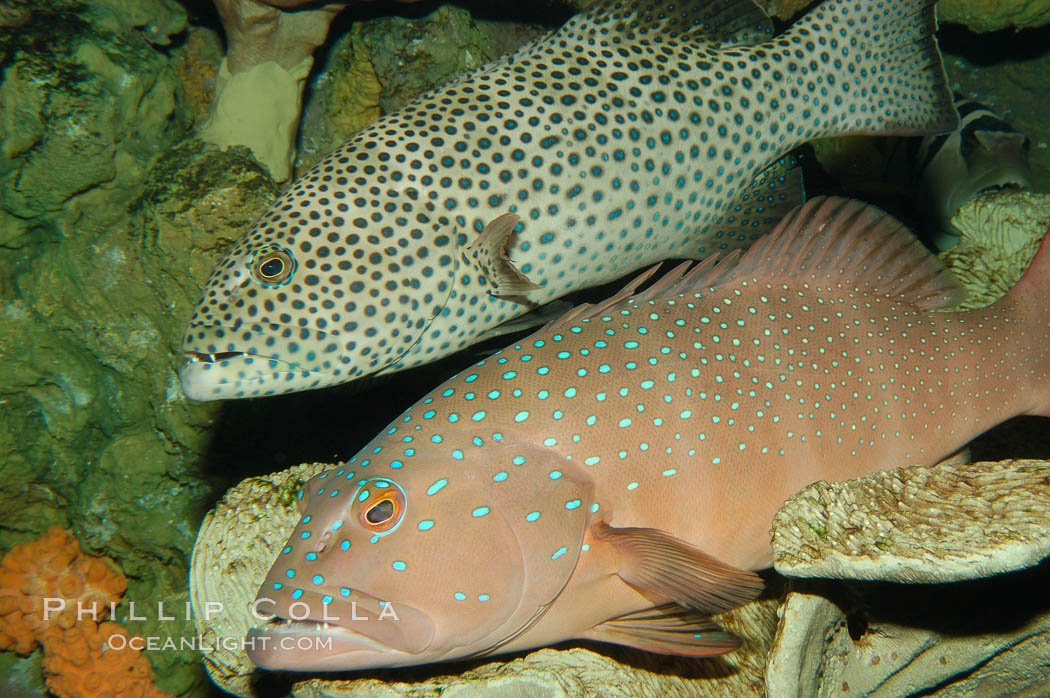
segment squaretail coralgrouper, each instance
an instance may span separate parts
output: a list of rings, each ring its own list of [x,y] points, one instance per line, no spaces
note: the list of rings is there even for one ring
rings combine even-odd
[[[833,0],[820,5],[775,39],[768,19],[750,0],[606,1],[572,19],[559,30],[434,91],[373,123],[301,177],[218,262],[184,337],[183,393],[198,400],[263,396],[318,388],[428,363],[474,343],[514,318],[575,290],[611,281],[666,258],[703,258],[716,250],[747,246],[801,199],[783,193],[795,179],[787,153],[810,139],[849,133],[914,134],[949,131],[958,124],[934,35],[934,0]]]
[[[772,517],[785,498],[811,482],[841,480],[908,464],[933,464],[997,423],[1018,414],[1050,414],[1050,244],[1046,241],[1018,285],[991,307],[965,312],[939,311],[959,295],[949,274],[898,221],[858,201],[819,198],[790,213],[773,233],[742,254],[736,251],[670,272],[646,290],[585,306],[450,379],[404,413],[345,465],[314,476],[302,489],[303,518],[260,588],[260,608],[277,616],[249,633],[261,641],[250,654],[255,663],[270,669],[349,669],[421,663],[545,645],[582,637],[683,655],[719,654],[735,644],[703,616],[753,598],[761,586],[753,571],[771,564],[769,532]],[[324,637],[332,643],[326,651],[282,650],[279,641]],[[367,620],[351,620],[354,602]]]

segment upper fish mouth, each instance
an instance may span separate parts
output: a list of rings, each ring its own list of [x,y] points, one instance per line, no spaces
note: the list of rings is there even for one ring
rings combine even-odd
[[[248,357],[267,358],[260,355],[252,354],[248,352],[232,351],[209,353],[204,353],[193,351],[182,351],[183,356],[187,358],[189,362],[193,363],[197,362],[214,363],[241,357]]]

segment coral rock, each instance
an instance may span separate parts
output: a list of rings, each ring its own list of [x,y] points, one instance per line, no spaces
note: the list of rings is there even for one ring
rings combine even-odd
[[[951,269],[969,296],[959,305],[959,309],[983,307],[1003,296],[1018,281],[1033,257],[1050,223],[1050,195],[1006,190],[981,196],[964,203],[952,219],[952,225],[962,233],[957,244],[941,253],[938,257]]]
[[[12,649],[21,654],[28,654],[48,632],[68,629],[76,625],[78,604],[88,614],[95,608],[96,619],[101,620],[107,615],[110,604],[119,601],[127,587],[126,579],[110,559],[82,554],[78,541],[59,526],[53,526],[40,539],[12,548],[0,562],[0,649]],[[49,610],[45,621],[45,599],[63,599],[66,606],[61,610]]]
[[[922,583],[945,582],[981,578],[1034,566],[1050,553],[1050,462],[1031,460],[908,467],[838,483],[817,482],[790,498],[774,517],[772,542],[775,570],[789,576]]]

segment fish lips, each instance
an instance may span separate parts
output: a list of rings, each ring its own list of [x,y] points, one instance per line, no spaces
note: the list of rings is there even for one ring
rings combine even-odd
[[[184,393],[190,400],[205,401],[229,398],[280,394],[304,389],[303,384],[307,383],[311,387],[322,387],[332,382],[332,376],[315,368],[306,368],[302,364],[253,351],[254,347],[240,350],[226,338],[236,336],[240,328],[226,330],[213,324],[190,324],[181,351],[187,362],[177,371]],[[261,336],[293,332],[304,346],[319,347],[333,340],[328,333],[300,328],[286,328],[280,324],[251,325],[249,332]],[[214,351],[215,347],[226,345],[226,351]],[[325,346],[325,352],[332,350],[332,346]]]
[[[252,628],[246,636],[247,654],[252,662],[262,669],[292,671],[340,671],[415,664],[421,663],[420,653],[424,652],[434,639],[436,627],[429,615],[409,605],[396,602],[383,602],[371,595],[356,591],[347,596],[340,596],[324,603],[327,599],[314,592],[305,593],[294,602],[279,605],[278,614],[266,623]],[[268,610],[261,596],[256,602],[261,613]]]

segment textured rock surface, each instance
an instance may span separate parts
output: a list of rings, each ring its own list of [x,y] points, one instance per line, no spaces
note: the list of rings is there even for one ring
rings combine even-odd
[[[1002,579],[933,587],[924,593],[888,585],[866,589],[841,606],[820,593],[791,592],[779,612],[782,618],[767,666],[766,695],[778,698],[851,697],[895,698],[906,695],[949,697],[975,696],[1044,696],[1050,691],[1050,680],[1045,669],[1050,661],[1050,611],[1044,597],[1033,602],[1030,596],[1045,588],[1050,571],[1045,564],[1037,570]],[[914,609],[921,604],[926,612]]]
[[[320,464],[305,464],[268,476],[248,479],[231,489],[205,517],[194,546],[190,578],[190,598],[194,613],[196,630],[206,645],[215,649],[202,655],[208,672],[219,686],[238,696],[254,696],[250,684],[254,668],[239,643],[225,643],[226,639],[243,638],[254,622],[250,609],[263,579],[300,516],[295,497],[302,483],[327,466]]]
[[[773,542],[776,568],[791,576],[837,578],[843,582],[792,580],[766,669],[767,696],[892,696],[1045,695],[1050,685],[1045,669],[1050,660],[1050,602],[1042,592],[1050,579],[1050,562],[1041,562],[1050,550],[1050,461],[1019,460],[994,463],[956,464],[909,468],[833,485],[818,483],[795,495],[775,517]],[[887,584],[882,581],[925,584]]]
[[[777,512],[773,524],[774,569],[787,576],[930,583],[980,578],[1031,567],[1050,554],[1050,461],[1017,460],[904,468],[839,483],[818,482],[795,495]]]
[[[400,669],[353,680],[306,679],[291,688],[294,696],[466,696],[481,695],[534,696],[594,695],[599,690],[602,696],[732,696],[759,695],[766,657],[774,629],[777,600],[768,597],[716,617],[718,623],[745,641],[740,650],[714,660],[693,660],[655,655],[616,647],[590,644],[601,653],[578,647],[564,650],[542,649],[520,657],[486,662],[463,671],[463,664]],[[206,517],[195,545],[191,575],[191,598],[198,632],[208,645],[219,648],[204,655],[207,670],[217,685],[238,696],[270,695],[281,679],[256,670],[236,642],[224,645],[223,639],[241,639],[253,622],[249,608],[268,569],[300,517],[294,498],[300,484],[325,466],[315,464],[298,466],[270,476],[251,478],[232,488]],[[209,602],[222,604],[223,611],[206,618],[204,610]]]
[[[939,20],[943,23],[960,23],[975,32],[989,32],[1009,28],[1019,29],[1042,26],[1050,22],[1050,3],[1045,0],[1011,0],[1007,3],[1000,0],[940,0],[937,7]]]
[[[962,234],[958,243],[939,255],[967,290],[968,296],[958,307],[973,308],[986,306],[1004,295],[1020,278],[1037,251],[1040,242],[1050,226],[1050,195],[1025,192],[1004,191],[985,195],[972,200],[963,205],[953,218],[952,222]]]
[[[304,109],[299,169],[305,168],[337,147],[359,129],[382,114],[396,110],[422,92],[492,60],[548,30],[541,25],[500,22],[472,17],[468,10],[452,5],[444,5],[423,14],[427,6],[397,8],[420,15],[416,17],[382,16],[353,24],[348,32],[334,39],[327,61],[311,80],[312,95]],[[558,16],[568,17],[568,11]]]

